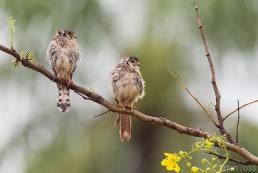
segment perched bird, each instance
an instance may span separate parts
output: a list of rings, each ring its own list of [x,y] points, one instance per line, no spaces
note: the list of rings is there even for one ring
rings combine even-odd
[[[49,45],[47,52],[47,55],[50,65],[52,68],[56,77],[61,78],[67,81],[71,82],[73,74],[77,66],[77,64],[79,60],[80,54],[79,47],[76,41],[76,37],[74,33],[71,31],[61,29],[61,30],[57,31]],[[65,86],[66,85],[57,84],[58,90],[57,108],[62,112],[66,112],[69,111],[70,105],[69,92],[70,94],[69,87]]]
[[[140,69],[139,68],[140,64],[138,59],[137,57],[129,56],[131,57],[126,57],[121,60],[115,68],[111,74],[110,79],[112,94],[117,103],[119,107],[121,107],[125,109],[131,110],[134,108],[134,104],[140,99],[144,96],[145,92],[144,91],[145,83],[141,75]],[[117,119],[117,123],[120,123],[120,128],[119,132],[121,141],[127,140],[129,142],[131,138],[131,119],[130,115],[124,114],[119,114]]]

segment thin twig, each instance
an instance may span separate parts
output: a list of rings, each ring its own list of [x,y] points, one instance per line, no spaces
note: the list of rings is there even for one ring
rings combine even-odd
[[[239,128],[240,116],[239,104],[239,100],[237,100],[238,106],[238,117],[237,122],[236,135],[236,143],[238,143],[239,132]]]
[[[111,111],[109,110],[108,110],[104,112],[93,116],[96,117],[102,116],[108,113],[109,112]]]
[[[226,115],[223,119],[224,122],[229,116],[230,116],[239,110],[247,106],[258,102],[258,100],[253,100],[255,101],[251,101],[247,103],[242,105],[238,108],[237,108],[231,112]]]
[[[85,96],[77,91],[74,90],[74,92],[81,96],[84,100],[93,100],[90,98]]]
[[[220,104],[221,96],[217,83],[216,78],[216,74],[215,69],[210,52],[209,51],[208,45],[204,32],[204,28],[202,24],[198,9],[198,0],[195,0],[194,3],[196,15],[196,20],[198,27],[200,31],[201,36],[204,47],[205,54],[207,58],[210,68],[212,80],[211,82],[212,84],[216,100],[215,109],[217,115],[219,126],[220,127],[218,127],[222,135],[226,134],[227,138],[230,141],[228,142],[234,143],[234,141],[232,137],[226,130],[224,127],[223,120],[221,112],[221,108]]]
[[[246,165],[250,164],[249,161],[244,161],[238,160],[234,158],[231,158],[230,156],[229,161],[231,161],[239,164]],[[208,153],[213,155],[217,157],[219,159],[225,159],[223,160],[228,159],[224,156],[213,152],[208,152]]]
[[[170,67],[169,69],[168,69],[171,75],[176,81],[176,82],[179,86],[181,88],[187,92],[197,103],[207,115],[208,117],[213,123],[217,128],[218,126],[217,122],[213,119],[213,114],[198,100],[197,97],[194,96],[186,86],[184,83],[178,76]]]

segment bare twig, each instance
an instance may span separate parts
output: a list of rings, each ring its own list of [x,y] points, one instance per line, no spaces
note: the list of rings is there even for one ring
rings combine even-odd
[[[217,122],[213,119],[213,114],[198,100],[190,91],[186,86],[184,83],[178,76],[170,67],[169,69],[168,69],[173,78],[174,78],[179,86],[180,87],[188,93],[197,103],[203,110],[207,115],[208,117],[213,123],[217,128],[218,126]]]
[[[108,110],[104,112],[93,116],[96,117],[102,116],[108,113],[109,112],[111,111],[109,110]]]
[[[81,96],[84,100],[91,100],[91,98],[85,96],[77,91],[73,91],[76,93]]]
[[[238,108],[237,108],[231,112],[226,115],[223,119],[224,122],[229,116],[230,116],[239,110],[247,106],[258,102],[258,100],[255,100],[251,101],[247,103],[242,105]]]
[[[212,79],[211,81],[213,88],[216,100],[215,109],[217,115],[219,126],[220,127],[218,127],[222,135],[226,135],[229,142],[234,143],[234,141],[232,137],[226,130],[224,127],[223,120],[221,112],[221,108],[220,104],[221,96],[217,83],[216,78],[216,74],[215,69],[210,52],[209,51],[208,45],[204,32],[204,28],[202,24],[201,19],[199,15],[198,6],[198,0],[195,0],[194,3],[196,14],[196,21],[201,34],[202,41],[204,46],[205,54],[207,58],[210,68]]]
[[[249,161],[244,161],[238,160],[234,158],[229,158],[229,161],[231,161],[239,164],[246,165],[250,164]],[[219,159],[226,159],[226,157],[222,155],[220,155],[216,153],[212,152],[208,152],[208,153],[213,155],[217,157]]]
[[[237,100],[238,106],[238,117],[237,122],[236,135],[236,143],[238,143],[239,132],[239,128],[240,116],[239,104],[239,100]]]

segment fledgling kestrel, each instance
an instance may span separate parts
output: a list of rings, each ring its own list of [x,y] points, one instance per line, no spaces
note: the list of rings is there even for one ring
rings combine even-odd
[[[74,33],[71,31],[61,29],[61,30],[57,31],[54,36],[52,41],[50,43],[47,52],[48,59],[56,77],[61,78],[67,81],[71,82],[73,73],[75,71],[80,55],[79,47],[76,41],[76,37]],[[57,84],[58,90],[57,107],[60,111],[64,112],[68,112],[70,107],[69,91],[69,87],[59,84]]]
[[[118,105],[120,107],[131,110],[134,108],[134,104],[140,99],[144,96],[144,91],[145,83],[141,75],[140,69],[139,68],[140,64],[138,58],[136,57],[130,56],[132,57],[126,57],[121,60],[115,68],[111,74],[110,78],[112,94]],[[130,141],[132,135],[131,134],[131,119],[130,115],[124,114],[119,114],[117,120],[120,124],[120,131],[119,129],[120,138],[122,142],[125,140]]]

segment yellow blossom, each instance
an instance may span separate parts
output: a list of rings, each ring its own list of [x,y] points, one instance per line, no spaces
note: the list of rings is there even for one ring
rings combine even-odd
[[[197,167],[192,167],[191,170],[192,173],[196,173],[199,172],[199,168]]]
[[[167,157],[165,158],[161,161],[161,165],[166,167],[167,170],[170,171],[180,172],[180,168],[178,164],[176,163],[180,161],[180,157],[179,157],[175,154],[169,153],[165,153],[163,154]]]
[[[214,145],[214,143],[209,141],[210,140],[205,140],[204,143],[205,149],[211,150]]]

